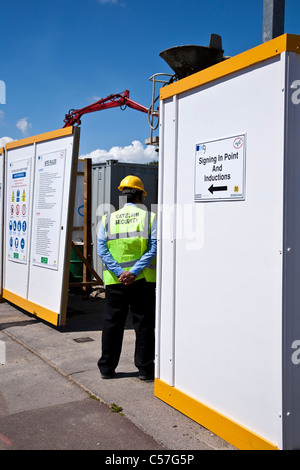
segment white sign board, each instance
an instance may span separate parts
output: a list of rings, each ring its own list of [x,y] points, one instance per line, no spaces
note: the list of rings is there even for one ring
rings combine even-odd
[[[33,264],[52,269],[58,269],[59,248],[61,228],[61,223],[62,201],[66,153],[66,149],[44,154],[37,156],[37,171],[35,189],[35,204],[33,216]]]
[[[194,202],[205,201],[236,200],[245,199],[245,134],[197,144],[195,154],[195,187]]]
[[[27,243],[28,223],[28,213],[30,194],[31,168],[31,159],[27,158],[27,159],[11,162],[8,169],[9,186],[8,193],[10,214],[9,215],[8,228],[9,234],[7,238],[8,247],[7,248],[7,256],[10,261],[25,263],[27,263],[28,251]]]

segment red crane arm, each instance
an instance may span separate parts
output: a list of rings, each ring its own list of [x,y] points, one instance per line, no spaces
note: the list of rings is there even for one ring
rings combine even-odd
[[[118,94],[111,94],[111,95],[83,108],[76,110],[72,110],[67,114],[65,115],[64,124],[63,128],[75,125],[79,125],[81,122],[81,115],[110,108],[125,106],[132,108],[145,113],[148,113],[148,108],[145,107],[135,102],[129,98],[129,92],[130,91],[126,90],[122,93]]]

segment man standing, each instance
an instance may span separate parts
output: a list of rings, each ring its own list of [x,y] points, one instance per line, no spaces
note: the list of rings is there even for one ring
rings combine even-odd
[[[125,206],[119,210],[103,217],[98,233],[97,244],[97,251],[105,266],[103,273],[103,278],[106,289],[106,296],[102,336],[102,355],[98,362],[102,379],[112,378],[119,361],[122,346],[125,323],[129,307],[131,308],[134,328],[136,335],[134,362],[139,371],[139,379],[144,380],[153,380],[154,374],[154,352],[155,342],[154,338],[155,310],[156,252],[157,247],[156,234],[156,215],[140,207],[147,193],[141,180],[134,176],[130,175],[122,180],[118,188],[127,199]]]

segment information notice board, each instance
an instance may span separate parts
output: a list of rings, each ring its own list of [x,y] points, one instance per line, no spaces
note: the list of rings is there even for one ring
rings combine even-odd
[[[31,170],[31,158],[26,159],[10,163],[8,169],[8,196],[9,208],[8,227],[9,231],[7,257],[17,262],[27,263],[28,249],[27,250],[28,242],[28,207],[30,207],[30,192]]]
[[[5,148],[6,176],[4,212],[3,275],[3,297],[27,311],[55,325],[65,324],[66,313],[73,219],[80,129],[70,127],[6,144]]]
[[[33,213],[33,265],[42,265],[52,269],[58,269],[58,263],[60,240],[62,203],[64,175],[66,154],[66,149],[46,154],[38,155],[37,162],[37,174],[35,180],[35,192],[37,196],[35,199],[35,205]]]

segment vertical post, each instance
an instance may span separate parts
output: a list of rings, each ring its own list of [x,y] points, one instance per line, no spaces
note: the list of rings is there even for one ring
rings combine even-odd
[[[284,34],[284,28],[285,6],[285,0],[264,0],[263,9],[263,35],[262,39],[264,43],[274,38]]]
[[[84,234],[83,255],[91,265],[91,201],[91,172],[92,162],[90,158],[86,158],[84,162]],[[87,282],[91,280],[91,274],[85,263],[83,263],[83,283]],[[87,290],[85,286],[83,286],[83,290]]]
[[[173,223],[173,229],[171,242],[173,246],[173,261],[174,265],[173,276],[173,286],[172,309],[173,314],[172,323],[170,327],[171,339],[172,343],[171,350],[171,355],[170,359],[171,365],[169,381],[169,385],[175,387],[175,339],[176,317],[177,283],[177,267],[176,250],[177,228],[177,209],[178,175],[178,95],[174,95],[173,99],[174,109],[173,119],[174,131],[174,146],[175,150],[174,155],[174,185],[173,202],[174,206]]]

